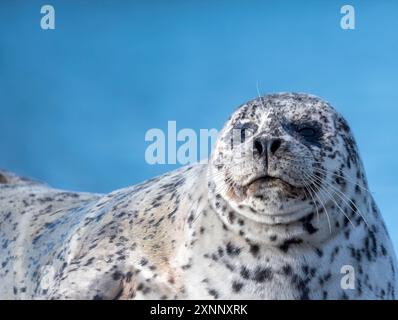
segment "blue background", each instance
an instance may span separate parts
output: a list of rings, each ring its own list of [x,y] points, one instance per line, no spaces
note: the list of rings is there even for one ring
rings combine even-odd
[[[145,132],[152,127],[166,130],[168,120],[177,120],[177,128],[220,128],[234,108],[257,95],[257,82],[261,92],[292,91],[310,92],[328,100],[347,118],[356,135],[366,169],[371,189],[382,211],[397,249],[398,245],[398,220],[396,209],[398,198],[397,142],[398,60],[398,1],[393,1],[238,1],[167,1],[0,1],[0,167],[43,180],[56,187],[81,191],[106,192],[132,184],[177,167],[170,165],[148,165],[143,155],[149,143],[144,140]],[[48,2],[56,9],[56,30],[43,31],[40,27],[40,7]],[[356,30],[341,30],[340,25],[340,7],[348,3],[355,6],[356,12]]]

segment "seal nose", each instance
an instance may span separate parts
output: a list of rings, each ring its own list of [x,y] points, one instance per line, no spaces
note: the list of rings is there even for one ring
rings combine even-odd
[[[271,154],[273,154],[278,150],[281,145],[281,140],[279,139],[273,139],[275,140],[271,140],[269,144],[269,150]]]
[[[266,150],[266,146],[264,146],[265,142],[265,140],[260,138],[256,138],[254,142],[254,147],[260,156],[263,155],[264,150]]]
[[[260,156],[262,156],[266,154],[264,153],[273,154],[280,148],[281,144],[282,143],[280,139],[272,139],[256,138],[254,141],[254,147]]]

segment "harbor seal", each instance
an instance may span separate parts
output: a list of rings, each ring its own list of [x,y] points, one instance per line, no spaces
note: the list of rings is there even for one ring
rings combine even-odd
[[[5,299],[395,299],[397,287],[397,264],[392,244],[382,218],[367,185],[364,169],[351,131],[346,121],[325,101],[315,96],[295,93],[280,93],[259,97],[240,106],[229,119],[220,133],[208,163],[190,165],[139,184],[106,194],[77,193],[54,189],[44,184],[3,172],[0,176],[0,298]]]

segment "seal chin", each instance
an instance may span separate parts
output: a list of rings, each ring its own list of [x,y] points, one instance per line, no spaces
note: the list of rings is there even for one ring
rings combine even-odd
[[[237,210],[240,214],[253,221],[259,223],[270,225],[278,225],[296,223],[296,222],[312,212],[313,212],[313,208],[309,204],[298,201],[282,207],[274,204],[265,204],[260,208],[250,201],[244,205],[239,205]]]

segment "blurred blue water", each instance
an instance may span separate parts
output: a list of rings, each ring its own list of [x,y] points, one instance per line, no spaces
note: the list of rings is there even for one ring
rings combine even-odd
[[[243,102],[257,96],[257,82],[262,93],[278,91],[298,91],[314,93],[327,99],[347,118],[356,134],[372,190],[386,220],[395,243],[398,248],[398,221],[395,202],[398,198],[396,159],[398,150],[397,134],[398,68],[398,1],[348,1],[356,8],[356,30],[344,31],[339,26],[341,1],[230,1],[90,1],[49,1],[56,9],[56,30],[44,31],[40,29],[40,9],[43,1],[0,1],[0,167],[43,180],[58,188],[104,192],[132,184],[177,167],[172,165],[149,166],[145,161],[144,153],[148,144],[144,140],[145,132],[152,127],[166,130],[168,120],[176,120],[178,128],[220,128],[233,109]]]

